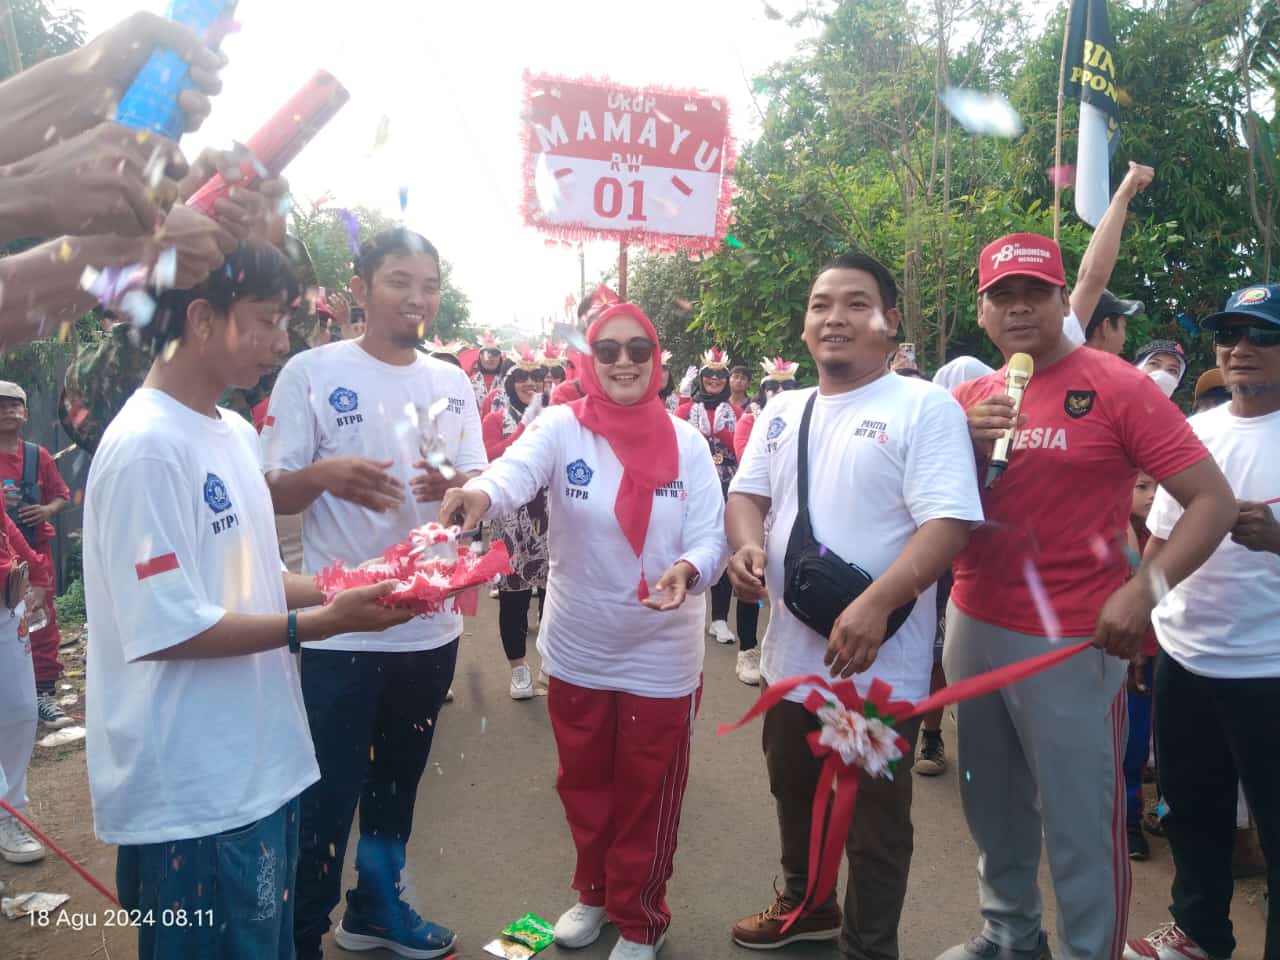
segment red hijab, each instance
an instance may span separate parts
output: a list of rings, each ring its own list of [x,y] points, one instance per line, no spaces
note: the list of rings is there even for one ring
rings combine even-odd
[[[582,426],[605,439],[623,467],[623,475],[614,506],[616,518],[637,557],[642,556],[656,490],[677,478],[679,466],[678,444],[674,425],[658,394],[662,380],[661,349],[657,333],[649,318],[634,304],[618,302],[604,310],[588,329],[586,339],[590,345],[599,338],[603,327],[614,317],[625,315],[637,319],[655,345],[651,378],[643,397],[633,405],[622,405],[611,400],[596,375],[593,358],[586,357],[578,375],[587,396],[569,405]],[[647,597],[648,591],[642,564],[638,592],[639,599]]]

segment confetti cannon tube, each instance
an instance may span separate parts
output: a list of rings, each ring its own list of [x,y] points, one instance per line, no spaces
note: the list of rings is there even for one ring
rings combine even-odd
[[[135,77],[118,106],[116,117],[117,122],[132,129],[154,133],[176,141],[183,134],[184,122],[178,103],[178,96],[190,86],[188,64],[173,50],[155,50]],[[212,28],[220,21],[230,16],[236,5],[235,0],[170,0],[166,13],[167,18],[190,27],[207,41],[212,38]]]
[[[263,175],[277,177],[350,98],[350,94],[333,75],[319,69],[245,145],[251,155],[241,162],[242,185],[250,184]],[[216,174],[189,198],[188,205],[208,216],[212,215],[215,200],[228,194],[232,186],[220,174]]]

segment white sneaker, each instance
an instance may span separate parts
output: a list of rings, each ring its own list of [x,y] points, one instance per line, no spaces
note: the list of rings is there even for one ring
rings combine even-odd
[[[666,937],[665,932],[655,944],[643,944],[630,941],[620,937],[610,954],[609,960],[654,960],[665,941]]]
[[[744,684],[752,686],[758,686],[761,680],[760,665],[760,650],[758,646],[746,651],[740,651],[737,656],[736,677]]]
[[[606,909],[602,906],[591,906],[578,902],[558,918],[555,927],[555,942],[560,946],[568,948],[580,948],[592,944],[598,938],[603,927],[608,921]]]
[[[489,597],[492,599],[498,599],[500,595],[500,591],[498,587],[495,586],[490,588],[489,593]]]
[[[44,858],[46,854],[45,848],[27,829],[23,824],[14,817],[7,816],[0,820],[0,857],[11,863],[28,863],[38,861]]]
[[[713,620],[707,633],[716,639],[716,641],[722,644],[730,644],[735,642],[736,638],[725,620]]]
[[[534,698],[535,694],[531,669],[526,665],[520,665],[512,668],[509,691],[512,700],[522,700]]]

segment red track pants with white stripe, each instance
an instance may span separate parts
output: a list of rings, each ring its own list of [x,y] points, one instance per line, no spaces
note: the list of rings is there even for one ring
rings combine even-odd
[[[603,906],[625,940],[653,945],[669,926],[670,914],[665,898],[666,885],[672,873],[682,801],[688,777],[692,724],[700,701],[701,687],[692,695],[669,699],[650,698],[626,693],[585,688],[551,678],[547,704],[560,758],[557,785],[578,857],[572,884],[583,904]]]

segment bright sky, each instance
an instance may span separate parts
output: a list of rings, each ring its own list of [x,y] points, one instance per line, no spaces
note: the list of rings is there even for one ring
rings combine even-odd
[[[454,278],[471,299],[474,321],[481,325],[515,322],[537,332],[542,316],[561,316],[566,295],[579,291],[577,250],[547,246],[544,235],[523,224],[519,211],[521,74],[526,67],[567,76],[601,75],[626,84],[694,88],[729,98],[734,136],[738,143],[758,133],[758,118],[745,80],[790,54],[805,33],[765,16],[763,3],[750,0],[652,0],[637,6],[586,0],[481,3],[432,0],[241,0],[236,15],[242,29],[223,43],[231,62],[223,74],[224,88],[205,127],[182,142],[189,157],[207,145],[226,146],[249,137],[319,66],[332,71],[352,93],[352,99],[285,173],[302,201],[332,192],[335,206],[365,204],[399,215],[399,188],[408,187],[405,224],[425,234],[455,267]],[[59,0],[82,9],[92,36],[141,6],[163,13],[164,0]],[[588,283],[617,257],[616,243],[587,245]],[[801,0],[770,0],[773,8],[787,16],[803,5]],[[390,120],[388,141],[375,152],[376,131],[384,114]]]

